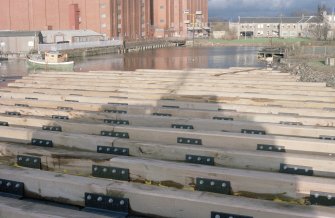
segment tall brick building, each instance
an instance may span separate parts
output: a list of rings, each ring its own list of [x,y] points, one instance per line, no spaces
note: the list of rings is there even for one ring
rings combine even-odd
[[[154,0],[154,22],[155,36],[158,37],[177,36],[186,37],[193,33],[193,30],[197,35],[204,33],[208,30],[208,0]],[[188,19],[189,23],[185,23]]]
[[[204,13],[201,17],[203,23],[207,23],[208,17],[207,0],[0,0],[0,30],[64,30],[89,29],[104,34],[109,38],[120,37],[131,39],[150,38],[154,36],[160,37],[169,36],[187,36],[187,26],[183,22],[189,18],[184,14],[184,10],[189,10],[193,13],[200,10]]]

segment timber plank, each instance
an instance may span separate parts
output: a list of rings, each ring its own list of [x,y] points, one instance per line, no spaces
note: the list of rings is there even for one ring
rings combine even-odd
[[[0,217],[5,218],[16,218],[20,217],[29,218],[84,218],[105,218],[110,217],[108,218],[113,218],[113,216],[105,216],[81,211],[77,208],[73,207],[72,209],[68,207],[67,208],[63,206],[59,205],[42,203],[38,201],[24,200],[24,201],[11,198],[0,197]],[[114,218],[118,218],[115,215]]]
[[[281,217],[302,218],[315,217],[315,213],[323,217],[332,217],[334,213],[334,209],[321,207],[309,206],[295,206],[282,203],[276,203],[257,200],[244,199],[232,196],[210,194],[199,192],[193,192],[178,190],[155,187],[149,187],[145,185],[133,184],[125,182],[106,180],[102,179],[81,177],[27,169],[17,169],[6,167],[1,167],[0,172],[0,177],[12,180],[20,181],[24,181],[27,191],[32,194],[48,199],[52,199],[56,200],[61,198],[66,203],[83,206],[84,192],[92,192],[102,194],[116,195],[129,198],[132,211],[143,214],[148,214],[165,217],[181,217],[185,218],[204,217],[210,216],[211,211],[222,211],[234,214],[248,215],[260,218],[266,218],[270,217],[277,218]],[[285,210],[288,206],[291,210]],[[53,188],[49,189],[52,183]]]
[[[333,141],[314,139],[308,139],[295,137],[275,136],[263,136],[233,133],[199,132],[194,132],[179,130],[156,128],[148,128],[124,127],[102,126],[101,129],[92,128],[92,125],[86,124],[79,125],[72,125],[73,129],[67,130],[70,132],[62,133],[48,132],[35,129],[29,129],[14,127],[0,127],[0,138],[2,138],[6,141],[15,142],[23,140],[27,142],[31,141],[32,138],[52,140],[56,144],[64,144],[63,137],[67,135],[77,135],[79,138],[86,139],[90,142],[90,146],[94,146],[96,150],[97,143],[103,144],[109,141],[113,141],[115,138],[107,136],[109,135],[101,136],[102,131],[113,132],[117,132],[120,136],[123,133],[128,133],[130,140],[135,141],[162,143],[170,145],[185,144],[188,143],[181,143],[178,138],[196,139],[200,143],[199,147],[216,147],[228,149],[243,150],[253,151],[257,150],[257,145],[262,144],[271,145],[284,146],[288,153],[302,152],[309,153],[320,153],[324,155],[335,154],[335,149]]]
[[[28,146],[0,143],[0,148],[7,159],[2,160],[3,165],[6,161],[10,165],[16,161],[16,155],[32,155],[41,158],[41,161],[43,170],[58,172],[65,172],[67,174],[87,176],[91,176],[93,165],[116,167],[129,169],[130,181],[137,182],[151,181],[160,183],[169,187],[189,188],[193,189],[195,185],[195,178],[208,178],[227,181],[231,182],[232,194],[243,192],[284,196],[297,199],[308,197],[311,191],[316,190],[322,192],[335,193],[335,186],[334,179],[316,177],[296,176],[287,174],[283,174],[279,177],[277,173],[261,172],[249,170],[243,170],[183,163],[177,163],[165,161],[148,159],[129,157],[116,157],[87,152],[82,152],[52,148],[44,149]],[[14,158],[10,161],[8,157]]]
[[[170,128],[174,125],[186,125],[191,126],[194,130],[199,131],[203,130],[207,131],[230,132],[240,133],[244,129],[248,129],[264,131],[269,135],[295,136],[312,138],[318,138],[323,135],[328,136],[335,136],[335,129],[330,127],[324,127],[302,126],[265,123],[230,121],[210,120],[194,118],[190,119],[174,117],[144,116],[121,115],[111,114],[77,113],[71,110],[71,113],[65,113],[61,116],[75,117],[75,120],[71,120],[65,121],[55,120],[45,117],[39,117],[44,114],[36,112],[35,116],[28,116],[21,117],[7,116],[0,114],[0,120],[3,122],[7,122],[11,125],[27,126],[38,127],[51,125],[63,127],[64,132],[73,127],[71,125],[79,125],[84,122],[94,125],[102,125],[107,120],[114,120],[120,121],[122,126],[122,121],[127,121],[129,126],[144,127],[149,127]],[[48,116],[50,117],[57,112],[49,113]],[[117,124],[112,126],[118,126]]]
[[[335,121],[333,117],[309,117],[287,114],[281,114],[245,113],[226,110],[220,111],[201,111],[189,109],[176,110],[172,108],[155,108],[120,106],[105,105],[100,108],[100,112],[97,117],[96,112],[76,111],[66,111],[42,108],[19,107],[5,106],[0,107],[0,113],[5,113],[8,111],[14,111],[18,112],[22,115],[43,116],[47,116],[51,117],[52,115],[67,116],[71,119],[92,120],[107,118],[115,118],[115,115],[122,116],[120,113],[108,113],[107,110],[127,111],[127,114],[133,114],[152,115],[156,113],[170,114],[176,118],[192,119],[197,118],[213,120],[214,117],[229,117],[234,119],[234,121],[247,121],[254,122],[257,126],[257,123],[262,122],[270,123],[291,122],[302,123],[300,124],[306,125],[330,127],[334,126]],[[55,103],[56,105],[61,106],[72,107],[73,105],[67,104]]]

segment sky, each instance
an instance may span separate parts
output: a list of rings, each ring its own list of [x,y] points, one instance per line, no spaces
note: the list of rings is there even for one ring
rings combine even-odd
[[[317,11],[317,5],[321,3],[325,5],[332,10],[333,7],[335,7],[335,0],[209,0],[209,16],[213,18],[221,18],[233,20],[238,18],[238,16],[271,16],[290,15],[294,12],[298,12],[311,13]]]

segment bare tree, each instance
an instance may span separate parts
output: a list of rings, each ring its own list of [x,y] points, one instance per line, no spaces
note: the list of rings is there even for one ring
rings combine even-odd
[[[316,39],[319,40],[327,40],[328,34],[328,33],[330,30],[330,26],[327,22],[323,22],[321,23],[313,24],[309,25],[307,32],[308,32],[311,37]]]

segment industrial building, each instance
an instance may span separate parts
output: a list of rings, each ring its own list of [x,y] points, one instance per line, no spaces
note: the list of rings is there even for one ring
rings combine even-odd
[[[209,32],[208,21],[208,0],[154,0],[154,24],[155,30],[154,34],[156,38],[169,37],[192,37],[194,32],[196,37],[207,36]]]
[[[33,50],[37,50],[38,44],[43,40],[41,32],[35,31],[0,31],[0,54],[18,54],[16,55],[24,54],[28,53]]]
[[[125,39],[139,39],[156,37],[177,36],[186,36],[193,32],[198,35],[208,28],[208,0],[0,0],[0,30],[29,31],[56,30],[92,30],[102,34],[107,38],[111,39],[121,37]],[[191,22],[186,24],[187,19]]]

